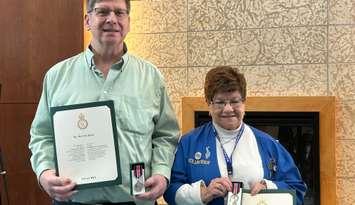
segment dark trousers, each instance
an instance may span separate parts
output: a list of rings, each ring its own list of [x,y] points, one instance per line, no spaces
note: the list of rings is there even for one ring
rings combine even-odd
[[[91,204],[86,204],[71,202],[61,202],[54,200],[53,203],[53,205],[89,205]],[[135,203],[133,202],[121,202],[119,203],[101,203],[99,204],[106,205],[135,205]]]

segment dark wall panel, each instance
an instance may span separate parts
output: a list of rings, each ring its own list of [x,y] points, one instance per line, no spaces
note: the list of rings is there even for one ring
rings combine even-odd
[[[0,102],[37,102],[40,94],[42,80],[45,72],[48,68],[60,60],[75,54],[81,51],[83,46],[83,26],[82,1],[74,0],[33,0],[29,1],[17,0],[8,1],[0,0],[1,15],[0,22],[1,33],[0,42],[1,47],[0,52],[0,82],[3,88],[2,98]]]
[[[29,162],[30,154],[28,149],[29,135],[29,130],[37,105],[41,91],[43,77],[46,71],[53,65],[59,61],[76,54],[83,50],[83,6],[81,0],[32,0],[28,1],[18,0],[7,1],[0,0],[1,15],[0,22],[0,83],[1,87],[0,102],[0,146],[6,172],[5,178],[0,176],[0,205],[15,205],[19,204],[26,205],[44,205],[50,204],[50,200],[39,187]],[[5,188],[8,190],[9,199],[5,201]],[[7,182],[7,186],[5,186],[4,178]]]

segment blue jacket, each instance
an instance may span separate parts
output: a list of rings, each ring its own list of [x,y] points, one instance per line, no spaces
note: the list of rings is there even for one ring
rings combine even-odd
[[[175,195],[177,190],[184,184],[191,184],[202,179],[206,184],[207,186],[212,179],[221,177],[218,165],[216,149],[216,141],[213,129],[213,124],[209,122],[193,130],[181,138],[175,156],[175,160],[172,169],[170,184],[164,195],[164,199],[171,205],[175,205]],[[260,155],[262,160],[264,175],[264,179],[273,181],[279,189],[291,189],[296,191],[297,205],[302,205],[306,189],[306,185],[302,180],[299,172],[291,156],[285,148],[273,138],[269,135],[255,128],[249,126],[252,130],[256,138]],[[199,160],[195,160],[195,153],[198,152],[203,153],[207,146],[209,146],[211,154],[207,160],[203,154]],[[208,204],[215,205],[223,205],[224,199],[221,197],[213,200]]]

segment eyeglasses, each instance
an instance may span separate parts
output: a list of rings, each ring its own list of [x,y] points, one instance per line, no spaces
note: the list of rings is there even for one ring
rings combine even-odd
[[[89,13],[93,11],[94,11],[96,16],[98,17],[102,17],[103,18],[108,17],[111,13],[112,11],[119,19],[123,19],[129,16],[129,11],[125,9],[117,9],[113,10],[108,8],[98,7],[88,12]]]
[[[220,100],[215,100],[211,101],[211,104],[214,108],[219,109],[224,109],[227,104],[228,104],[234,109],[238,108],[242,105],[243,101],[243,99],[241,98],[237,99],[227,100],[226,101]]]

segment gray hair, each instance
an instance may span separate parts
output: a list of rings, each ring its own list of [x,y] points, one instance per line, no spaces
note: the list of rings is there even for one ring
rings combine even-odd
[[[104,0],[87,0],[87,10],[86,8],[87,12],[88,12],[92,11],[94,8],[95,4],[100,2]],[[130,4],[130,0],[125,0],[126,6],[129,14],[131,6]]]

